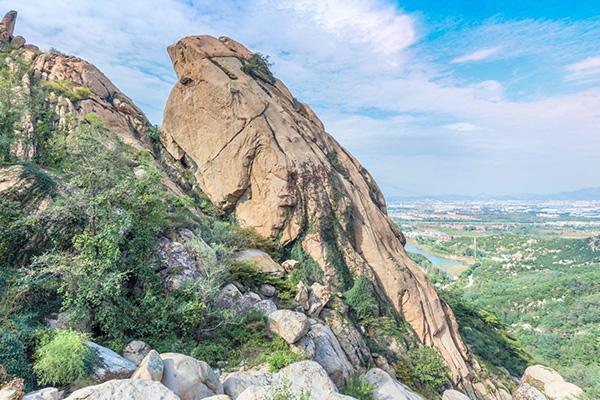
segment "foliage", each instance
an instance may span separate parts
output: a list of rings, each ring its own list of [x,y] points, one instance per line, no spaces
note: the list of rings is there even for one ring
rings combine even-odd
[[[309,285],[315,282],[323,283],[323,272],[317,262],[304,251],[300,241],[296,241],[289,251],[288,258],[298,261],[300,263],[299,267],[292,271],[290,278],[290,281],[295,285],[302,281]]]
[[[147,128],[147,134],[149,138],[153,141],[157,141],[159,137],[159,133],[160,129],[158,126],[159,125],[149,125]]]
[[[266,273],[258,269],[252,261],[234,261],[230,267],[228,281],[232,282],[234,281],[242,283],[245,286],[250,288],[257,289],[263,284],[268,284],[273,286],[278,290],[280,299],[287,300],[294,298],[296,292],[296,288],[290,281],[278,276]]]
[[[364,320],[370,317],[378,315],[378,303],[375,294],[372,282],[368,278],[362,275],[356,279],[352,288],[344,293],[344,298],[351,309],[360,320]]]
[[[294,393],[291,388],[291,383],[287,377],[284,377],[281,381],[277,383],[274,387],[270,388],[264,399],[265,400],[309,400],[311,397],[311,393],[305,389],[303,387],[298,394]]]
[[[436,285],[441,285],[449,283],[451,280],[451,275],[444,270],[438,267],[433,265],[431,261],[424,256],[420,254],[414,253],[407,253],[410,257],[420,268],[424,270],[430,282]]]
[[[461,335],[472,352],[486,362],[497,367],[503,367],[509,370],[514,376],[521,376],[525,369],[531,362],[531,358],[514,337],[507,333],[507,328],[493,313],[477,307],[465,300],[458,289],[453,290],[441,291],[441,296],[452,308],[456,317]]]
[[[18,337],[12,333],[4,330],[0,330],[0,358],[1,364],[5,367],[7,374],[11,377],[27,378],[29,376],[30,372],[27,360],[26,350],[24,345]]]
[[[446,365],[442,356],[432,347],[423,346],[410,349],[407,353],[407,364],[401,363],[397,364],[395,370],[398,379],[410,386],[418,389],[429,397],[435,397],[444,390],[444,386],[450,381],[450,370]]]
[[[270,372],[276,372],[285,367],[293,363],[304,359],[301,355],[290,350],[289,347],[285,341],[279,337],[274,338],[272,350],[260,356],[258,360],[259,363],[268,363]]]
[[[263,55],[259,53],[255,53],[246,61],[245,61],[241,68],[242,71],[256,78],[258,78],[266,82],[273,84],[275,83],[275,79],[273,75],[270,70],[271,63],[269,61],[269,57]]]
[[[374,400],[373,391],[374,393],[374,386],[368,383],[364,376],[357,373],[353,373],[347,380],[344,386],[341,390],[342,394],[356,398],[358,400]]]
[[[34,372],[36,373],[39,383],[43,384],[58,385],[63,385],[72,383],[79,379],[86,377],[90,374],[95,359],[95,355],[92,349],[85,345],[85,341],[89,339],[87,336],[78,332],[66,330],[58,330],[54,334],[38,347],[35,356]]]

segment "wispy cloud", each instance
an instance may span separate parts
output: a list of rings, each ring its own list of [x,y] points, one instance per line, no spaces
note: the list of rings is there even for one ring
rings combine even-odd
[[[573,80],[581,80],[600,79],[600,55],[598,56],[590,57],[583,60],[579,62],[568,65],[566,68],[569,74],[566,79]]]
[[[471,123],[465,122],[456,122],[458,123],[454,123],[443,125],[442,127],[450,130],[462,132],[469,132],[481,130],[478,126]]]
[[[500,50],[500,47],[494,47],[488,48],[478,50],[468,54],[462,55],[464,56],[457,57],[451,60],[451,63],[458,63],[473,62],[485,60],[490,58],[497,54]]]

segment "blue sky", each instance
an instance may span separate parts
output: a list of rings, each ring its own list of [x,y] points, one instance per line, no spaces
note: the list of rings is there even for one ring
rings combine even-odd
[[[335,0],[95,0],[30,0],[19,2],[0,0],[3,9],[18,7],[17,33],[45,49],[53,47],[93,62],[145,111],[151,120],[160,124],[163,107],[175,79],[165,48],[187,34],[227,35],[271,57],[274,71],[302,101],[308,102],[318,113],[331,133],[373,173],[386,195],[552,192],[600,185],[600,1],[539,1]]]

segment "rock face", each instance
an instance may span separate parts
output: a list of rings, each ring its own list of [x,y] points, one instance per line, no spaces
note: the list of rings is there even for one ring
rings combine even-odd
[[[537,389],[529,384],[523,383],[517,389],[513,394],[512,400],[547,400],[546,396]]]
[[[164,369],[164,365],[162,360],[158,352],[152,349],[141,362],[138,367],[134,374],[132,375],[132,379],[138,379],[156,381],[160,382],[162,380]]]
[[[135,340],[131,342],[124,348],[122,356],[136,365],[139,365],[146,356],[152,349],[149,345],[142,341]]]
[[[112,380],[102,384],[94,386],[90,386],[73,392],[66,400],[113,400],[117,399],[140,400],[180,400],[180,398],[160,383],[151,381],[124,379],[126,380]]]
[[[442,400],[469,400],[469,398],[464,394],[458,391],[452,389],[444,391],[442,398]]]
[[[329,284],[339,290],[348,289],[352,275],[364,274],[376,281],[380,294],[388,297],[394,307],[410,323],[422,342],[438,349],[451,369],[454,381],[459,385],[471,372],[469,357],[460,337],[452,311],[441,301],[421,270],[409,258],[403,248],[405,238],[387,215],[384,198],[370,174],[325,131],[323,125],[309,107],[298,102],[280,80],[257,78],[240,70],[253,55],[244,46],[228,38],[217,39],[209,36],[186,37],[168,49],[179,80],[169,96],[160,135],[166,161],[177,170],[193,173],[198,187],[223,211],[233,211],[240,222],[266,236],[277,238],[282,245],[300,242],[303,249],[319,263]]]

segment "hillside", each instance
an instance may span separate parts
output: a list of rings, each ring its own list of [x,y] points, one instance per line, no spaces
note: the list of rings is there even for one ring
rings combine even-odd
[[[404,252],[404,237],[388,217],[382,195],[369,173],[329,135],[316,115],[272,75],[264,58],[229,38],[186,37],[168,49],[179,79],[169,98],[162,128],[152,127],[140,109],[89,62],[53,51],[43,52],[14,33],[17,14],[13,10],[0,22],[0,205],[0,399],[208,399],[270,400],[433,399],[523,399],[522,394],[580,393],[552,371],[539,366],[527,368],[522,383],[499,365],[487,365],[463,343],[453,311],[439,296],[423,272]],[[502,329],[480,321],[492,333]]]

